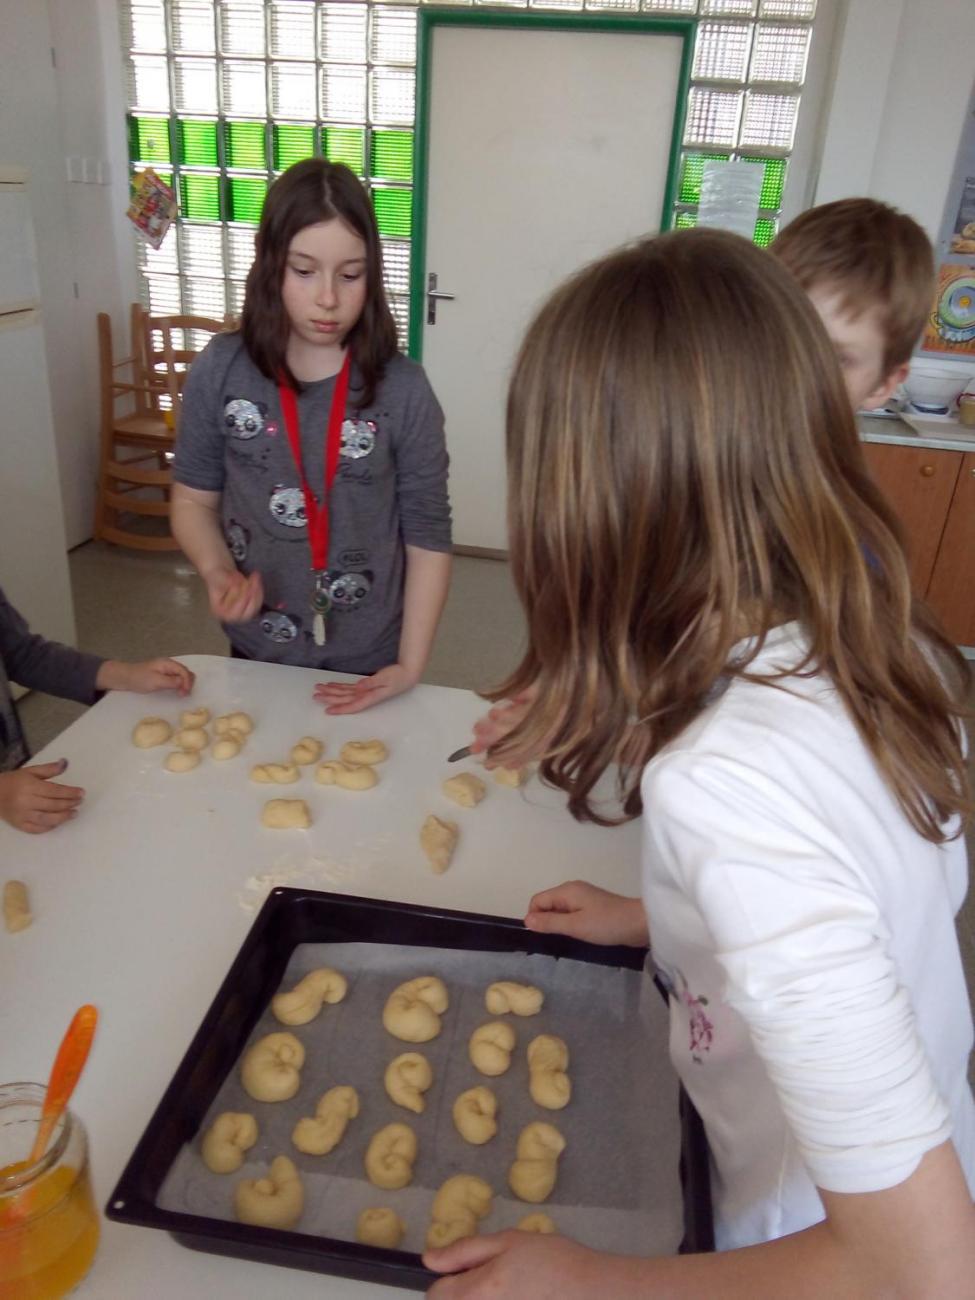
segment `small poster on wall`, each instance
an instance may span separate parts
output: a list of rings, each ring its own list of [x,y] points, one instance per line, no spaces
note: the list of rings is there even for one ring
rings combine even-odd
[[[126,213],[154,250],[160,247],[178,211],[175,193],[150,167],[133,177],[130,205]]]
[[[966,359],[975,358],[975,264],[943,263],[939,269],[934,305],[922,337],[921,348],[925,350]]]
[[[951,235],[949,247],[952,254],[975,255],[975,175],[969,175],[964,178],[961,197],[953,231]]]

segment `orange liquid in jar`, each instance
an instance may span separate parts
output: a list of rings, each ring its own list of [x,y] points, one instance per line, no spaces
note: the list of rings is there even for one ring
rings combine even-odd
[[[86,1165],[81,1172],[66,1166],[57,1166],[17,1193],[0,1197],[0,1300],[54,1300],[67,1294],[88,1272],[97,1247],[100,1229]],[[15,1175],[28,1166],[26,1161],[0,1168],[0,1179]]]

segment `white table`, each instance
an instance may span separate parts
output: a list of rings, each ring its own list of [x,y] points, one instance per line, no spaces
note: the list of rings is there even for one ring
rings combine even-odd
[[[79,1004],[92,1001],[102,1014],[94,1049],[71,1106],[89,1129],[96,1199],[103,1206],[253,920],[255,877],[270,875],[278,883],[518,917],[534,891],[582,875],[621,892],[638,893],[638,825],[608,829],[573,822],[561,796],[533,781],[520,792],[488,782],[488,797],[474,810],[459,809],[440,794],[440,782],[455,770],[475,770],[470,762],[448,768],[444,757],[465,742],[485,703],[467,691],[425,686],[360,715],[331,719],[311,700],[313,686],[329,674],[207,656],[185,656],[198,680],[189,704],[168,696],[108,695],[36,757],[40,761],[68,757],[66,780],[87,789],[83,810],[75,821],[42,836],[28,836],[0,823],[0,875],[26,881],[35,917],[33,927],[12,936],[0,930],[0,1036],[3,1080],[45,1080],[60,1036]],[[76,1294],[106,1300],[207,1297],[371,1300],[407,1294],[399,1290],[213,1256],[183,1248],[165,1233],[102,1221],[102,1242],[92,1271]],[[207,756],[194,772],[176,776],[163,770],[164,749],[137,751],[128,738],[137,719],[150,713],[176,720],[181,709],[201,704],[218,714],[244,708],[257,726],[241,757],[219,764]],[[381,737],[391,749],[376,789],[358,794],[315,785],[310,772],[292,787],[261,786],[247,780],[253,763],[285,759],[292,744],[307,733],[321,738],[333,758],[346,739]],[[418,828],[429,811],[446,815],[461,824],[461,838],[450,870],[441,877],[430,872],[418,844]],[[267,831],[258,824],[263,802],[276,796],[306,798],[314,821],[309,831]]]

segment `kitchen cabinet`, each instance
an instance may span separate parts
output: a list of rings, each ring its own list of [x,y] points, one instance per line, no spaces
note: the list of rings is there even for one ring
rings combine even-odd
[[[949,636],[959,644],[975,645],[975,585],[971,577],[975,559],[975,453],[900,444],[863,443],[868,469],[896,512],[906,532],[911,576],[916,593],[926,598],[940,618]]]

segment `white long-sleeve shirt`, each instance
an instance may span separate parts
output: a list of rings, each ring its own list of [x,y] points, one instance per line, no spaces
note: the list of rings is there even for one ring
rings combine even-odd
[[[654,960],[671,989],[671,1056],[704,1122],[711,1147],[717,1245],[721,1250],[771,1239],[812,1225],[825,1214],[817,1189],[859,1193],[887,1188],[909,1177],[925,1152],[952,1137],[975,1196],[975,1108],[966,1069],[973,1042],[972,1018],[954,924],[968,884],[964,839],[933,846],[910,826],[826,677],[790,676],[779,688],[737,680],[647,766],[642,783],[645,814],[643,885]],[[800,630],[793,623],[774,630],[750,670],[760,672],[796,665],[804,652]]]

